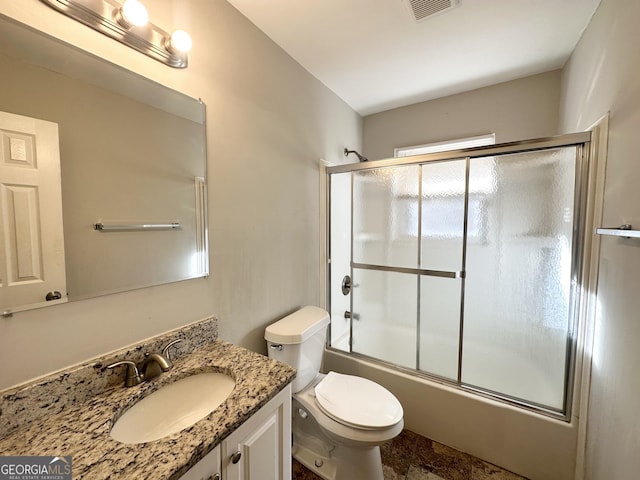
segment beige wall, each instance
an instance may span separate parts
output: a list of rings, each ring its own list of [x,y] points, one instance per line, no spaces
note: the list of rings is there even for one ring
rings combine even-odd
[[[640,228],[640,166],[637,141],[640,130],[640,31],[636,23],[640,17],[640,3],[636,0],[603,0],[566,67],[562,79],[561,128],[564,132],[586,129],[610,110],[609,144],[605,186],[603,223],[609,227],[629,223]],[[640,376],[637,369],[640,364],[640,297],[637,292],[640,282],[640,245],[639,241],[602,237],[598,293],[598,309],[595,327],[591,385],[588,418],[585,479],[601,480],[637,478],[640,470],[640,410],[637,405],[640,394]]]
[[[492,133],[496,133],[496,143],[549,136],[557,134],[561,71],[557,70],[458,94],[395,109],[364,117],[364,155],[371,160],[393,157],[394,148],[443,141]]]
[[[319,223],[318,162],[321,157],[336,164],[343,161],[342,150],[345,146],[361,148],[361,118],[223,0],[146,0],[152,21],[166,29],[185,28],[195,40],[188,70],[174,70],[146,57],[58,13],[37,0],[0,0],[0,12],[193,97],[201,97],[207,105],[207,116],[211,277],[206,280],[193,280],[16,314],[10,319],[0,319],[0,388],[13,385],[213,314],[219,318],[221,337],[254,350],[265,351],[262,337],[264,325],[302,305],[318,303]]]

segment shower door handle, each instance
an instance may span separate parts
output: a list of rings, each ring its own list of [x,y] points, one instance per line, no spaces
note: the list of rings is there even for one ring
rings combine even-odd
[[[344,296],[348,295],[351,292],[352,288],[352,283],[351,278],[349,275],[345,275],[343,278],[341,286],[341,290]]]
[[[353,284],[351,277],[349,275],[345,275],[343,278],[341,286],[341,290],[343,294],[345,296],[352,292],[353,288],[355,288],[359,286],[358,284]]]
[[[356,313],[353,313],[347,310],[347,311],[344,312],[344,317],[345,319],[349,319],[353,318],[355,320],[360,320],[360,315]]]

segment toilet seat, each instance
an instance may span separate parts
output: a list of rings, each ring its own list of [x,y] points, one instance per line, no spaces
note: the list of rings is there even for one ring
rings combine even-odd
[[[329,372],[314,388],[316,402],[319,408],[328,416],[338,422],[351,427],[366,430],[377,430],[386,429],[398,423],[403,417],[403,410],[401,404],[393,394],[380,385],[365,378],[333,372]]]
[[[292,405],[292,410],[295,420],[292,427],[295,431],[300,428],[301,422],[306,422],[311,416],[318,425],[320,432],[320,436],[325,435],[329,438],[330,443],[340,445],[346,445],[359,448],[372,447],[386,442],[394,438],[402,431],[404,425],[403,418],[394,425],[385,429],[374,429],[360,428],[348,425],[331,417],[320,407],[315,394],[315,386],[325,378],[327,374],[321,374],[310,385],[301,391],[293,394]],[[301,407],[304,412],[299,412]]]

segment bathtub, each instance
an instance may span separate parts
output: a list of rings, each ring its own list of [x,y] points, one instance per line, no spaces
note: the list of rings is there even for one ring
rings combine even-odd
[[[324,359],[324,370],[363,376],[379,383],[394,393],[403,405],[405,428],[444,444],[470,454],[534,480],[568,480],[574,478],[578,424],[576,416],[566,422],[456,388],[450,385],[406,372],[362,356],[349,354],[336,349],[327,348]],[[379,323],[367,326],[369,334],[359,340],[361,349],[373,356],[375,352],[391,363],[410,366],[415,363],[415,349],[408,348],[406,331],[396,325],[392,329]],[[441,338],[432,343],[443,356],[458,349],[449,339]],[[545,391],[543,373],[533,366],[529,368],[530,375],[539,377],[537,384]],[[468,344],[464,347],[474,354],[482,355],[481,346]],[[509,364],[515,359],[501,358],[497,362]],[[543,398],[549,393],[542,391],[539,395]]]
[[[516,398],[521,398],[540,405],[548,405],[562,411],[563,399],[564,371],[556,369],[544,369],[540,367],[547,360],[543,357],[535,359],[523,357],[512,352],[491,348],[486,340],[472,341],[465,339],[463,356],[470,361],[464,361],[463,381],[497,392],[501,392]],[[415,326],[393,325],[384,322],[368,321],[365,328],[359,330],[354,327],[354,351],[392,364],[414,369],[416,364],[415,333]],[[457,380],[458,346],[458,334],[457,330],[450,335],[436,334],[430,333],[422,337],[420,343],[420,369],[452,381]],[[338,350],[348,351],[347,342],[335,343]],[[563,331],[556,341],[567,342]]]

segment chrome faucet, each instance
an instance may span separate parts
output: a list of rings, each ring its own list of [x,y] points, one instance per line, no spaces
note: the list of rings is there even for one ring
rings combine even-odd
[[[145,359],[141,366],[139,371],[137,366],[134,362],[126,360],[117,362],[107,366],[106,368],[113,368],[122,365],[127,365],[127,372],[125,380],[125,386],[129,387],[137,385],[143,381],[152,379],[169,370],[173,367],[169,349],[173,346],[182,341],[182,339],[176,339],[165,346],[161,353],[145,353]]]

